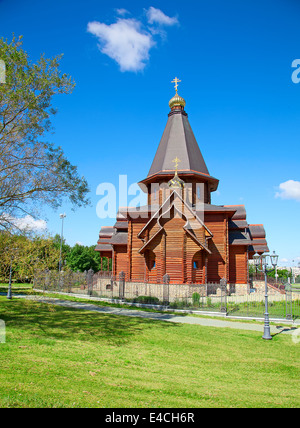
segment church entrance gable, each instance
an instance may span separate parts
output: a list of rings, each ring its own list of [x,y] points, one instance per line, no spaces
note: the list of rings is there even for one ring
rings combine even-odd
[[[202,282],[205,277],[204,270],[204,262],[205,256],[201,256],[202,250],[206,253],[210,254],[207,244],[207,236],[209,232],[205,226],[190,209],[184,211],[184,202],[175,191],[171,196],[168,204],[164,204],[155,215],[142,230],[139,234],[140,239],[144,242],[139,252],[144,255],[145,261],[147,278],[152,281],[156,279],[157,282],[161,282],[164,275],[167,273],[170,277],[171,282],[176,283],[185,283]],[[199,252],[195,259],[195,263],[193,263],[194,255]],[[152,263],[155,255],[155,264]]]

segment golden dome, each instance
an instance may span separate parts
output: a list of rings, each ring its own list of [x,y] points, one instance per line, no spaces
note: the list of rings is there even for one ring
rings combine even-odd
[[[169,187],[173,189],[180,188],[180,189],[184,188],[185,183],[184,182],[184,181],[179,178],[176,170],[175,176],[168,182]]]
[[[174,107],[183,107],[183,109],[186,105],[186,101],[180,96],[179,96],[177,92],[176,92],[175,96],[169,101],[169,105],[171,109]]]

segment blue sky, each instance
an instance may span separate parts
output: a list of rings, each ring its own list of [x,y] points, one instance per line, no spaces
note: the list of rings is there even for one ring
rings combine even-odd
[[[211,175],[220,180],[219,190],[212,195],[212,204],[245,204],[248,223],[264,223],[270,250],[278,253],[283,264],[300,263],[300,175],[299,170],[300,140],[300,84],[292,81],[292,72],[297,73],[297,68],[292,68],[293,61],[300,58],[300,42],[299,27],[300,3],[295,0],[270,0],[156,1],[49,0],[0,0],[0,35],[11,40],[12,34],[23,35],[23,46],[34,62],[43,52],[48,58],[64,52],[61,70],[74,78],[77,87],[71,95],[59,96],[53,101],[59,112],[53,120],[55,133],[47,138],[55,144],[62,146],[68,158],[89,181],[92,207],[72,211],[67,204],[55,213],[45,207],[42,219],[47,220],[49,233],[60,233],[61,221],[58,214],[65,211],[64,236],[70,245],[80,242],[86,245],[96,244],[100,227],[115,224],[113,219],[100,220],[97,216],[96,207],[101,196],[96,195],[97,186],[105,181],[118,187],[119,175],[128,175],[128,185],[138,182],[147,176],[166,123],[169,110],[168,101],[174,94],[173,79],[176,75],[182,80],[178,93],[185,98],[190,122]]]

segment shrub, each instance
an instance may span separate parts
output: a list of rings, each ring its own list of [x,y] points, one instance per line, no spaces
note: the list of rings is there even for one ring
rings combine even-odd
[[[191,306],[192,305],[184,300],[180,300],[176,299],[174,302],[170,303],[169,307],[173,309],[184,309]]]
[[[200,306],[200,294],[196,292],[192,295],[193,306]]]
[[[161,303],[157,297],[145,296],[139,296],[133,300],[134,303],[149,304],[157,305]]]

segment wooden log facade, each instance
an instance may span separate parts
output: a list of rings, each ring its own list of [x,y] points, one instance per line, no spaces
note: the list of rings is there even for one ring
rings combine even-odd
[[[248,262],[255,252],[262,253],[268,250],[263,224],[249,225],[246,218],[246,211],[244,205],[227,205],[217,206],[211,204],[211,193],[217,190],[219,181],[210,175],[184,109],[185,101],[177,94],[169,103],[171,109],[166,127],[148,175],[140,184],[142,189],[148,193],[148,204],[137,209],[131,208],[120,209],[114,226],[110,228],[102,227],[96,249],[102,257],[112,258],[113,275],[117,277],[124,271],[127,280],[134,282],[162,283],[165,274],[170,275],[170,282],[176,284],[201,284],[220,281],[224,277],[230,284],[248,284]]]

